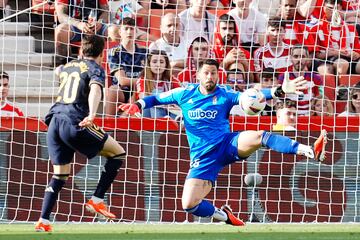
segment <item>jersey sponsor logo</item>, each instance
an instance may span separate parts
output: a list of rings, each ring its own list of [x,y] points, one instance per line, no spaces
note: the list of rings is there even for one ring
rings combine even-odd
[[[217,116],[215,115],[219,112],[217,110],[211,111],[213,110],[209,110],[205,111],[199,108],[195,110],[192,110],[188,111],[188,114],[189,118],[194,120],[199,119],[213,119]]]

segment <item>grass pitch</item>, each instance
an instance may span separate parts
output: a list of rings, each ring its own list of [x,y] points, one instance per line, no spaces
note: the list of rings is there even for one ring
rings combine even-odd
[[[244,227],[236,227],[220,224],[121,224],[96,224],[70,224],[58,223],[54,225],[54,233],[35,233],[33,224],[0,224],[0,240],[96,240],[122,240],[126,239],[139,240],[160,240],[164,239],[171,240],[214,240],[230,240],[234,239],[247,240],[256,240],[260,239],[273,240],[277,239],[284,240],[299,239],[314,240],[348,240],[346,239],[356,240],[360,239],[360,224],[249,224]]]

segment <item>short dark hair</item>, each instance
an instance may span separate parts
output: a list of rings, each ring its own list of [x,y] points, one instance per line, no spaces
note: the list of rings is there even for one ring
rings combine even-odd
[[[4,71],[0,71],[0,78],[2,79],[7,78],[5,79],[9,79],[9,77],[8,73]]]
[[[273,17],[269,19],[268,23],[268,27],[273,27],[278,29],[281,28],[285,28],[285,22],[281,20],[283,19],[277,17]]]
[[[209,44],[209,43],[206,38],[200,36],[195,38],[194,38],[192,42],[192,44],[195,42],[205,43]]]
[[[121,20],[121,25],[123,25],[135,27],[136,25],[135,19],[134,19],[130,17],[126,17]]]
[[[219,19],[219,23],[222,22],[229,23],[233,23],[235,27],[236,25],[236,23],[234,19],[231,15],[225,14],[224,14],[220,16]]]
[[[201,62],[200,61],[199,67],[199,71],[203,66],[204,65],[209,65],[216,66],[217,70],[219,69],[219,64],[217,60],[213,59],[206,59],[205,61]]]
[[[261,73],[261,77],[264,78],[264,77],[269,78],[277,77],[278,74],[277,73],[274,68],[273,68],[267,67],[269,68],[264,68]]]
[[[82,39],[81,47],[82,49],[82,53],[84,57],[96,57],[100,56],[104,49],[104,44],[105,46],[104,40],[102,37],[95,35],[85,35]]]

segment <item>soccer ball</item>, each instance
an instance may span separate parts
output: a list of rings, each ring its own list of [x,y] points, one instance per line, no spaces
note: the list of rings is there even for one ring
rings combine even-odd
[[[240,106],[243,111],[246,115],[258,115],[265,108],[266,104],[266,100],[264,94],[258,90],[253,88],[250,88],[245,91],[241,94],[240,101]]]

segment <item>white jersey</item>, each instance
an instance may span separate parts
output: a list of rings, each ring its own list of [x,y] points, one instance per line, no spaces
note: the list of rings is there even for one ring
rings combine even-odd
[[[182,11],[179,15],[180,21],[182,25],[183,35],[186,40],[190,42],[192,42],[195,38],[199,37],[203,37],[209,41],[211,43],[213,43],[214,32],[216,20],[216,16],[207,11],[206,12],[206,16],[205,16],[199,21],[195,20],[190,14],[190,9],[189,9]]]
[[[179,45],[175,46],[168,43],[161,37],[161,38],[152,43],[149,47],[150,51],[155,49],[157,50],[161,50],[166,52],[168,57],[170,61],[177,61],[182,60],[186,61],[187,55],[188,44],[185,38],[181,37],[180,36],[180,41]]]
[[[250,42],[258,44],[259,42],[259,34],[265,34],[266,32],[267,22],[267,18],[259,11],[253,8],[250,8],[248,17],[245,19],[241,19],[238,15],[238,10],[235,8],[228,12],[228,14],[232,16],[235,20],[240,33],[240,40],[242,43],[246,43]]]

